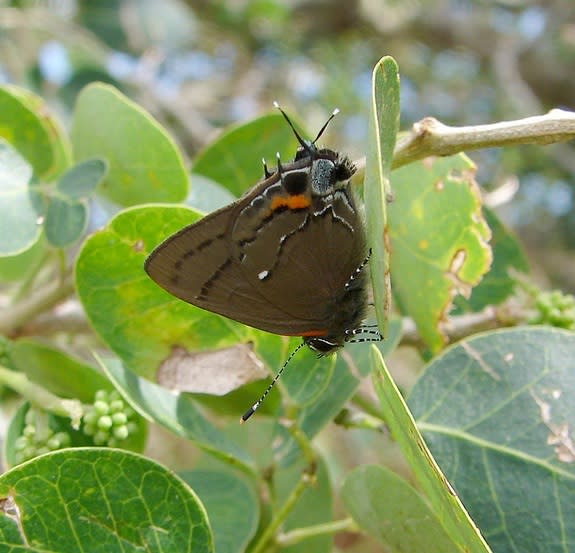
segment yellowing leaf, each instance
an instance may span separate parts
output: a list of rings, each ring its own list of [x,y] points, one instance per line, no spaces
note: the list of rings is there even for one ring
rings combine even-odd
[[[389,230],[391,241],[391,269],[394,298],[403,314],[412,317],[423,340],[432,351],[439,351],[446,340],[439,326],[450,310],[453,297],[458,294],[468,297],[472,289],[489,269],[492,257],[489,241],[491,234],[482,214],[479,190],[474,180],[475,166],[465,155],[458,155],[446,158],[431,158],[407,166],[392,173],[393,202],[388,206]]]

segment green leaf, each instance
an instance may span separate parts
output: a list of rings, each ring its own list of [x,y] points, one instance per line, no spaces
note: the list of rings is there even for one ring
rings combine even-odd
[[[85,241],[76,261],[76,281],[78,294],[88,317],[95,330],[113,351],[117,353],[127,366],[141,375],[153,378],[160,363],[169,357],[175,345],[190,350],[216,348],[247,340],[249,333],[247,327],[190,305],[173,297],[155,284],[143,270],[145,258],[161,241],[199,218],[199,214],[185,207],[165,206],[147,206],[130,209],[120,213],[103,229],[95,233]]]
[[[491,234],[482,214],[480,194],[474,179],[475,167],[465,155],[429,159],[403,167],[392,174],[394,201],[388,206],[389,228],[392,249],[391,270],[394,297],[403,313],[412,317],[423,340],[433,352],[442,348],[446,338],[438,328],[451,308],[452,297],[457,293],[467,296],[488,270],[491,262],[491,252],[488,242]]]
[[[0,254],[0,282],[13,282],[19,280],[23,282],[27,279],[27,277],[37,270],[46,252],[47,247],[47,243],[43,233],[39,233],[38,239],[27,249],[21,253],[5,257]],[[2,243],[2,239],[4,236],[0,239],[0,246]]]
[[[243,553],[257,529],[259,520],[259,499],[256,491],[243,475],[227,471],[215,470],[194,470],[178,474],[194,491],[198,495],[205,507],[209,515],[211,528],[214,536],[214,544],[216,553]]]
[[[484,333],[464,340],[447,350],[430,364],[411,392],[409,404],[432,452],[494,551],[566,552],[575,541],[575,451],[573,447],[573,423],[575,419],[575,374],[573,370],[575,355],[575,333],[544,327],[523,327]]]
[[[396,137],[399,127],[400,104],[399,99],[399,76],[397,64],[393,58],[387,56],[382,58],[374,68],[372,80],[372,101],[370,115],[369,146],[366,162],[364,192],[368,241],[372,251],[370,262],[370,273],[373,291],[375,309],[381,334],[386,335],[391,297],[391,287],[389,275],[389,241],[387,235],[386,197],[389,195],[390,187],[389,181]]]
[[[225,206],[236,200],[236,197],[220,184],[207,177],[193,173],[190,176],[193,186],[187,199],[185,204],[203,213],[208,213]]]
[[[164,388],[139,377],[122,366],[117,360],[111,359],[99,360],[102,368],[123,396],[140,415],[163,426],[176,435],[192,441],[202,450],[213,455],[229,464],[249,473],[253,472],[253,463],[248,454],[227,438],[203,416],[190,399],[183,395],[177,395]]]
[[[32,167],[8,144],[0,139],[0,256],[12,256],[23,252],[32,247],[39,239],[41,227],[38,221],[39,214],[36,209],[30,190],[29,183],[32,176]]]
[[[444,553],[457,550],[454,544],[425,499],[403,479],[385,467],[363,465],[347,474],[341,489],[341,497],[344,505],[360,528],[373,537],[390,551],[409,553],[422,550],[428,553]]]
[[[44,180],[48,180],[60,172],[69,164],[70,152],[70,147],[65,134],[59,124],[50,112],[44,100],[27,90],[10,85],[0,86],[0,135],[16,149],[32,166],[37,177]]]
[[[8,353],[12,366],[25,374],[34,382],[61,397],[78,399],[85,403],[91,403],[97,390],[102,389],[111,390],[112,386],[105,377],[93,367],[51,346],[30,338],[21,338],[10,343]]]
[[[118,450],[94,448],[64,450],[45,455],[11,470],[0,477],[0,493],[4,507],[0,516],[0,547],[6,551],[57,551],[61,553],[84,551],[103,552],[150,552],[183,551],[195,553],[213,552],[212,537],[205,510],[192,490],[170,471],[144,457]]]
[[[473,290],[469,299],[467,300],[461,296],[455,298],[454,303],[457,307],[459,312],[464,311],[477,312],[489,305],[498,305],[513,294],[515,289],[515,280],[510,272],[528,273],[529,267],[527,259],[520,244],[514,235],[506,228],[493,211],[484,206],[483,211],[484,217],[492,232],[490,244],[493,254],[493,260],[490,270]]]
[[[458,551],[469,553],[485,553],[491,551],[477,530],[473,522],[431,455],[416,426],[414,420],[387,369],[380,352],[372,346],[373,379],[375,388],[385,416],[385,420],[393,439],[397,442],[428,502]]]
[[[73,201],[54,195],[49,200],[48,207],[45,216],[44,226],[46,238],[51,245],[58,248],[63,248],[72,244],[80,239],[87,225],[88,212],[86,204],[82,201]]]
[[[106,159],[109,164],[109,173],[98,189],[104,196],[112,201],[124,206],[157,201],[174,202],[182,201],[187,194],[188,180],[181,154],[173,140],[155,120],[140,107],[111,86],[96,83],[87,86],[78,97],[72,120],[71,137],[76,160],[98,157]]]
[[[283,162],[293,159],[297,146],[297,142],[293,132],[281,114],[275,114],[266,115],[230,129],[223,134],[206,148],[196,157],[192,169],[193,173],[199,174],[223,185],[235,196],[241,195],[246,189],[250,188],[263,178],[263,170],[260,159],[272,160],[273,165],[277,164],[275,156],[278,151]],[[299,132],[300,127],[295,125]]]
[[[97,158],[93,158],[77,164],[65,172],[60,178],[57,183],[57,191],[70,200],[77,200],[84,199],[90,196],[107,172],[107,165],[104,160]]]

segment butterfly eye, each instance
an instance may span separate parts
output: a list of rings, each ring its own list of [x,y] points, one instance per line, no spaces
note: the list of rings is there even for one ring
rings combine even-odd
[[[298,195],[303,193],[307,187],[308,181],[308,172],[305,170],[298,171],[295,170],[284,173],[282,176],[282,184],[285,190],[291,195]]]

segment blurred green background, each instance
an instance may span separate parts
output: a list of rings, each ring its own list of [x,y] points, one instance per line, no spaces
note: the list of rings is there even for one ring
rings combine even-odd
[[[171,131],[190,159],[224,127],[270,110],[273,99],[300,118],[313,133],[336,105],[342,111],[326,138],[331,146],[361,158],[366,151],[368,107],[372,67],[386,53],[398,61],[401,74],[402,130],[425,116],[433,116],[450,125],[474,125],[541,114],[555,107],[575,110],[575,2],[569,0],[532,1],[528,0],[259,0],[195,1],[107,0],[91,1],[0,1],[0,80],[32,89],[48,100],[65,123],[78,91],[88,82],[98,80],[113,83],[149,111]],[[566,291],[575,292],[575,151],[572,143],[546,147],[529,146],[473,152],[471,156],[479,166],[478,181],[486,194],[497,189],[503,194],[486,196],[501,218],[517,231],[543,286],[557,286]]]

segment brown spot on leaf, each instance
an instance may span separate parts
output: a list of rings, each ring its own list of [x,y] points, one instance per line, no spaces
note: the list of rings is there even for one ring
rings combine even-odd
[[[15,522],[19,530],[20,535],[22,539],[23,543],[27,543],[26,537],[22,527],[22,523],[20,510],[14,498],[14,495],[8,495],[8,496],[0,498],[0,509],[3,514],[8,518]]]
[[[229,347],[213,350],[191,352],[180,346],[174,346],[170,355],[161,364],[157,372],[157,382],[173,391],[203,393],[217,395],[223,395],[238,388],[247,383],[270,376],[262,363],[254,353],[251,344],[239,344]]]
[[[132,247],[134,251],[138,253],[142,251],[144,247],[144,243],[143,240],[140,239],[135,242]]]
[[[575,443],[571,435],[570,426],[566,421],[558,424],[552,422],[552,404],[547,402],[540,398],[531,390],[531,395],[539,408],[541,419],[549,431],[547,439],[547,445],[554,446],[554,451],[557,458],[560,462],[571,463],[575,463]],[[561,395],[560,390],[553,390],[551,394],[552,399],[558,399]]]

